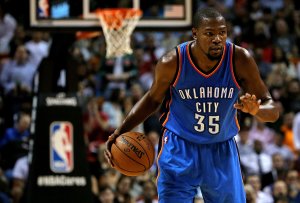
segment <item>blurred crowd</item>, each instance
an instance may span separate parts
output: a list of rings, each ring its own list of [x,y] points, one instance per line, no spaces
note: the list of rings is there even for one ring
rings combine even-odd
[[[248,203],[300,203],[300,49],[300,1],[292,0],[197,0],[197,7],[211,6],[217,8],[227,18],[228,40],[247,49],[255,59],[261,74],[281,113],[277,123],[263,123],[245,114],[239,114],[241,130],[236,139],[240,154],[240,158]],[[108,166],[103,156],[104,144],[107,138],[120,124],[124,117],[150,87],[153,80],[153,70],[158,59],[166,52],[182,42],[192,40],[190,30],[185,31],[163,32],[150,31],[133,33],[131,43],[133,54],[111,59],[105,58],[105,40],[103,36],[86,39],[75,39],[68,49],[68,58],[76,64],[71,70],[76,79],[76,93],[82,107],[84,136],[87,157],[92,179],[92,191],[96,203],[129,203],[133,202],[144,203],[153,203],[158,202],[155,183],[156,165],[143,175],[136,177],[126,177]],[[0,10],[0,202],[7,203],[26,202],[24,195],[28,173],[28,142],[30,135],[31,112],[33,91],[32,86],[34,76],[43,61],[47,59],[55,60],[50,52],[54,41],[53,33],[47,32],[26,30],[20,17],[1,5]],[[161,127],[158,121],[160,114],[159,110],[134,130],[144,133],[151,139],[157,151]],[[200,189],[194,202],[203,202]]]

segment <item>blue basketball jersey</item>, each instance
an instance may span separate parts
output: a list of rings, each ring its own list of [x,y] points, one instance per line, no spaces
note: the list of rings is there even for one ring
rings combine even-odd
[[[165,98],[163,105],[164,111],[160,119],[160,121],[164,127],[181,137],[195,143],[202,144],[221,142],[229,139],[236,135],[239,129],[239,125],[237,119],[237,111],[233,106],[237,100],[240,88],[235,78],[232,62],[234,48],[232,43],[226,42],[221,59],[217,65],[208,73],[203,72],[194,62],[191,52],[191,41],[178,45],[177,49],[178,59],[178,69],[176,77]]]

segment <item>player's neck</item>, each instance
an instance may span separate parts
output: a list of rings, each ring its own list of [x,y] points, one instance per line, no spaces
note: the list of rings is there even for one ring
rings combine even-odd
[[[218,59],[213,60],[211,59],[199,48],[198,47],[196,43],[198,42],[194,41],[191,45],[191,54],[193,58],[193,62],[197,64],[194,65],[196,65],[202,69],[203,71],[208,72],[218,64],[220,60]]]

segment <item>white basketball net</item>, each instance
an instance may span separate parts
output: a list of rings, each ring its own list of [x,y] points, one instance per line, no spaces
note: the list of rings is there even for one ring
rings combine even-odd
[[[121,56],[125,54],[131,54],[132,50],[130,46],[130,37],[138,22],[142,14],[142,12],[138,9],[104,9],[97,12],[97,15],[102,26],[103,32],[105,37],[106,45],[106,57],[108,58]]]

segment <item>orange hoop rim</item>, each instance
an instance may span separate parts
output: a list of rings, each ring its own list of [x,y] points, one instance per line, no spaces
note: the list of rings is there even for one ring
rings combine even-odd
[[[119,13],[123,14],[123,16],[126,16],[126,14],[130,14],[129,17],[139,16],[139,18],[142,14],[143,13],[142,10],[134,8],[109,8],[105,9],[97,9],[95,12],[95,13],[97,16],[106,15],[112,15],[112,16],[116,14],[116,13],[120,14]]]
[[[111,8],[107,9],[97,9],[95,12],[96,16],[98,17],[99,21],[102,25],[102,27],[106,26],[107,27],[110,29],[118,30],[122,29],[123,25],[123,21],[128,20],[138,21],[141,16],[142,16],[142,12],[140,9],[130,8]]]
[[[77,31],[76,34],[76,39],[79,40],[84,39],[88,39],[97,37],[101,36],[101,32],[97,31],[90,31],[92,32],[86,31]]]

